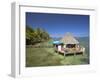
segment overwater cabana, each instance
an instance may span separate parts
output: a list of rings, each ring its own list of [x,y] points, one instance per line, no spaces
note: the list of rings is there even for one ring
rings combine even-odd
[[[83,53],[84,55],[85,49],[85,48],[80,45],[78,40],[76,39],[75,38],[71,33],[66,33],[63,38],[58,42],[61,43],[57,45],[56,43],[57,47],[56,51],[62,53],[64,53],[64,57],[66,54],[72,54]]]

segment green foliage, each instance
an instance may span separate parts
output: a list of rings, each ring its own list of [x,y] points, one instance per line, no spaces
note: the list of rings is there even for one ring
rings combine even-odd
[[[43,29],[41,28],[36,28],[34,29],[29,26],[26,26],[26,43],[27,45],[31,45],[37,43],[49,40],[50,38],[49,34]]]

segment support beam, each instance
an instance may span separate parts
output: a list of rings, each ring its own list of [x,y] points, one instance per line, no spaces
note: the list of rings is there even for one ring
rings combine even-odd
[[[64,54],[64,58],[66,54],[66,53],[65,51]]]

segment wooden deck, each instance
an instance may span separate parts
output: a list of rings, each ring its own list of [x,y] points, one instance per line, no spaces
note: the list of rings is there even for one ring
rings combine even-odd
[[[67,54],[74,54],[75,55],[81,53],[84,55],[85,51],[85,48],[83,47],[79,48],[67,48],[60,51],[56,50],[58,49],[55,50],[56,52],[64,54],[64,56]]]

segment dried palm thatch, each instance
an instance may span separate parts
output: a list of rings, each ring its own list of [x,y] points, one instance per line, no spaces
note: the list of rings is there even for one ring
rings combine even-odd
[[[79,44],[78,39],[77,41],[71,33],[66,33],[65,35],[60,41],[64,43],[65,44]]]

